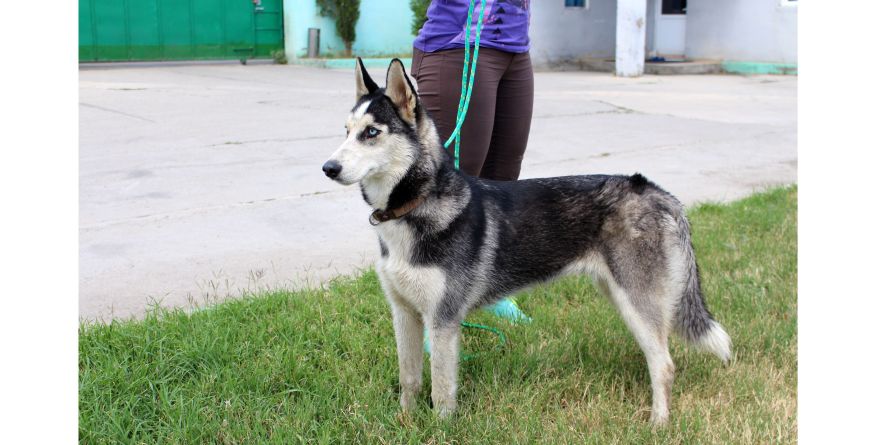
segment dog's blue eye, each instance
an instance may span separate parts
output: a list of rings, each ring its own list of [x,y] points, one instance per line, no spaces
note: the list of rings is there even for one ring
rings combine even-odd
[[[380,132],[379,130],[373,127],[367,127],[366,131],[366,135],[371,138],[376,137]]]

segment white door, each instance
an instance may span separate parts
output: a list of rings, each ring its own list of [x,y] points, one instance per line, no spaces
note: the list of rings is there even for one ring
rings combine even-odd
[[[675,56],[682,57],[685,53],[686,17],[686,8],[687,0],[654,0],[656,5],[654,31],[655,35],[654,42],[654,51],[656,56]]]

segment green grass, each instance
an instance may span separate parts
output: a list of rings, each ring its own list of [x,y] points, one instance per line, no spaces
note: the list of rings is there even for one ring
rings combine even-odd
[[[792,443],[797,441],[797,239],[797,189],[775,189],[728,205],[702,205],[689,211],[709,308],[733,337],[735,361],[728,367],[674,339],[671,346],[676,369],[670,426],[653,430],[647,423],[651,395],[644,358],[614,310],[585,279],[564,279],[517,296],[521,306],[535,321],[529,326],[512,326],[482,313],[470,319],[503,328],[509,339],[505,348],[461,365],[458,413],[453,419],[438,421],[430,408],[429,367],[418,410],[407,417],[399,413],[396,353],[389,313],[374,272],[337,280],[322,289],[270,293],[227,302],[189,314],[181,310],[155,310],[142,320],[81,325],[79,339],[79,431],[81,443],[184,443],[510,443]],[[465,332],[465,350],[491,350],[498,340],[487,332],[470,330]]]

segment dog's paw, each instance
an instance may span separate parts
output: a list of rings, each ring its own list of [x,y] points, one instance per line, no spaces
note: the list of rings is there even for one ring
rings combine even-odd
[[[416,394],[413,392],[403,392],[400,396],[400,403],[401,409],[405,412],[413,411],[416,406]]]
[[[434,409],[437,415],[441,419],[445,419],[451,417],[455,413],[456,409],[456,403],[453,399],[453,401],[449,401],[440,403],[439,404],[435,403]]]
[[[441,407],[443,408],[436,409],[437,416],[441,419],[445,419],[449,418],[455,413],[455,409],[454,407],[450,408],[451,407]]]
[[[653,411],[650,417],[650,422],[653,428],[657,428],[667,426],[669,417],[668,412],[661,413],[657,413]]]

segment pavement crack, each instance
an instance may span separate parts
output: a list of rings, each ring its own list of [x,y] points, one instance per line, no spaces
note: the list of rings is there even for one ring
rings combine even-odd
[[[140,120],[156,124],[157,122],[140,116],[100,106],[83,102],[80,102],[79,105],[86,107],[100,110]]]
[[[237,77],[203,73],[197,73],[192,71],[174,70],[169,71],[179,75],[194,77],[216,79],[249,84],[258,84],[269,85],[278,87],[287,85],[276,82],[272,82],[254,77],[256,76],[244,77]]]
[[[597,99],[595,101],[611,107],[615,108],[615,110],[605,112],[601,112],[601,114],[607,113],[630,114],[646,114],[644,112],[630,108],[614,104],[613,103]]]
[[[703,139],[696,139],[678,143],[664,144],[644,147],[628,150],[620,150],[616,152],[603,152],[586,156],[573,157],[539,162],[529,163],[524,162],[524,165],[530,165],[535,166],[542,165],[559,164],[567,162],[571,162],[610,157],[615,156],[630,155],[647,152],[652,152],[662,150],[671,150],[694,146],[709,144],[718,144],[721,140]],[[747,136],[747,139],[757,139],[761,137],[770,136],[780,133],[776,131],[768,131]]]
[[[289,201],[325,195],[352,193],[350,188],[337,189],[309,192],[301,194],[244,201],[233,203],[195,207],[152,214],[144,214],[130,217],[98,222],[93,224],[81,225],[80,232],[87,232],[123,224],[160,221],[176,217],[186,216],[205,212],[260,205],[285,201]]]
[[[614,108],[610,110],[595,111],[571,113],[556,113],[533,116],[533,119],[547,119],[569,117],[577,117],[610,114],[639,114],[644,115],[649,114],[644,112],[626,107],[621,106],[600,100],[594,100],[594,101]]]
[[[207,145],[207,147],[215,147],[237,145],[244,145],[257,143],[278,142],[297,142],[328,139],[337,138],[341,136],[338,134],[333,135],[322,135],[291,138],[275,138],[259,139],[239,141],[228,141],[221,143]]]

